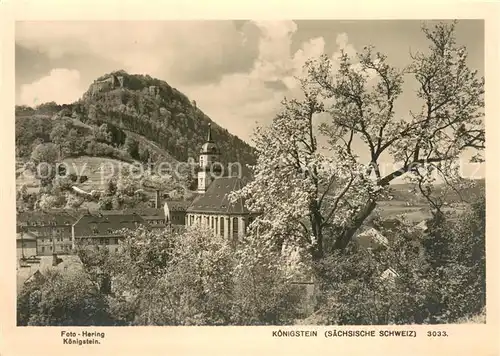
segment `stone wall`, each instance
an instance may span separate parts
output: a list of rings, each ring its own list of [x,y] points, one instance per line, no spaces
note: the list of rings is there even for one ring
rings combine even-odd
[[[122,76],[109,75],[111,76],[99,81],[95,81],[91,86],[89,91],[91,95],[95,95],[96,94],[107,90],[111,90],[117,88],[123,88],[125,84],[125,78]]]

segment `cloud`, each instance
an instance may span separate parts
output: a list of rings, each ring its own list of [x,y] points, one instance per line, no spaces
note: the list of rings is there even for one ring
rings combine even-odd
[[[80,85],[80,74],[78,71],[61,68],[51,70],[50,74],[30,84],[24,85],[21,86],[20,100],[22,105],[35,106],[41,103],[53,101],[59,104],[66,104],[71,103],[79,99],[82,94],[82,89]]]
[[[293,21],[249,21],[236,23],[232,21],[169,21],[165,22],[16,22],[16,42],[24,47],[44,53],[51,58],[53,63],[60,63],[63,57],[105,58],[110,63],[120,63],[120,68],[132,73],[143,73],[165,80],[197,102],[200,109],[221,125],[244,139],[249,139],[254,123],[266,124],[274,117],[284,96],[296,96],[300,92],[296,78],[302,75],[303,64],[310,58],[316,58],[326,52],[326,40],[320,36],[308,38],[302,43],[294,43],[299,25]],[[94,78],[88,78],[89,70],[79,63],[69,68],[77,68],[82,77],[79,84],[75,73],[68,70],[64,73],[52,72],[46,77],[23,88],[22,102],[31,105],[36,97],[38,101],[48,100],[65,101],[79,97]],[[354,49],[346,33],[337,34],[336,45],[327,56],[337,59],[342,49],[352,55]],[[58,80],[67,89],[60,93],[40,92],[41,82],[46,87],[56,88]],[[87,67],[97,67],[95,63],[88,63]]]
[[[292,51],[292,38],[299,27],[292,21],[282,22],[254,22],[253,25],[257,27],[261,34],[258,47],[259,53],[251,70],[245,74],[225,74],[220,82],[188,88],[186,94],[196,100],[200,108],[223,126],[244,139],[249,139],[256,122],[262,125],[270,122],[280,108],[280,104],[284,96],[291,97],[298,96],[300,92],[299,84],[296,78],[302,76],[304,63],[311,58],[316,58],[325,53],[326,47],[325,39],[321,37],[314,37],[301,44],[298,50]],[[334,52],[328,56],[337,59],[341,49],[345,50],[350,54],[355,53],[354,47],[349,43],[347,34],[343,33],[337,36],[337,46]]]
[[[112,61],[122,63],[122,68],[129,72],[161,77],[176,85],[203,81],[207,82],[217,80],[225,73],[244,72],[250,69],[258,52],[257,46],[258,40],[256,32],[245,26],[239,28],[231,21],[164,21],[160,22],[120,21],[108,21],[104,22],[16,22],[16,42],[25,47],[41,51],[54,60],[65,55],[74,55],[91,54],[107,58]]]

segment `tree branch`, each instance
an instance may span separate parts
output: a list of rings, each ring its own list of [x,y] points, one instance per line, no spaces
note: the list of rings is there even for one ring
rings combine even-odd
[[[333,207],[327,217],[322,223],[321,225],[322,227],[326,225],[335,212],[340,201],[342,199],[349,189],[354,181],[355,177],[351,173],[351,177],[348,183],[341,192],[336,198],[333,204]]]

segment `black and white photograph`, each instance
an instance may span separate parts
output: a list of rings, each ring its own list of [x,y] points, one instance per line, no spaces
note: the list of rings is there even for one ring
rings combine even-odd
[[[303,326],[359,326],[485,324],[487,314],[486,279],[485,21],[481,19],[332,20],[15,21],[16,327],[275,326],[281,336],[290,336]]]

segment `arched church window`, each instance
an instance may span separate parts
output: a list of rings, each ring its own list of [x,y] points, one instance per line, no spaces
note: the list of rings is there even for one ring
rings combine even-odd
[[[234,217],[236,218],[231,219],[233,220],[233,237],[239,236],[238,235],[238,218]]]

